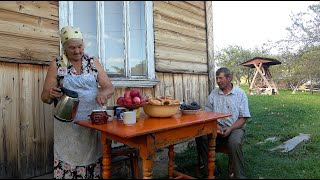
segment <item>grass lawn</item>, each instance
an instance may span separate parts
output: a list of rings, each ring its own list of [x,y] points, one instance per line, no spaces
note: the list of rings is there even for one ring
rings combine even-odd
[[[320,179],[320,93],[311,94],[308,92],[296,92],[296,94],[291,94],[292,91],[280,90],[278,95],[248,95],[249,101],[249,106],[252,118],[249,119],[246,128],[246,137],[243,149],[245,161],[246,174],[248,179],[257,179],[261,178],[268,179]],[[182,153],[175,155],[175,163],[177,166],[177,170],[193,176],[195,176],[196,149],[192,147]],[[289,152],[285,153],[278,151],[268,151],[272,148],[300,134],[298,133],[310,134],[311,138],[306,142],[300,143],[296,148]],[[216,178],[227,178],[227,164],[228,158],[225,154],[218,153],[216,156],[216,164],[223,173]],[[262,144],[256,144],[270,137],[276,137],[280,139],[275,142],[269,142]],[[247,92],[247,86],[242,88]],[[202,176],[197,178],[204,178]]]

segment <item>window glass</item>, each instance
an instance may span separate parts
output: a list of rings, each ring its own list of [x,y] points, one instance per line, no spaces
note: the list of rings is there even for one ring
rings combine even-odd
[[[104,32],[105,52],[105,56],[106,71],[110,74],[114,74],[125,75],[125,37],[124,18],[123,11],[124,13],[123,1],[104,1],[104,20],[105,18],[104,27]]]
[[[59,14],[59,25],[63,26],[68,24],[80,28],[84,37],[85,53],[99,58],[101,64],[109,76],[118,85],[131,86],[151,86],[157,83],[155,79],[154,59],[153,18],[152,2],[148,1],[60,1],[59,11],[63,12]],[[140,79],[149,81],[139,81]]]
[[[85,53],[87,53],[92,56],[99,57],[98,55],[97,40],[97,31],[96,10],[96,2],[92,1],[74,1],[73,8],[73,20],[74,26],[79,27],[84,37],[85,51]]]
[[[130,17],[129,24],[129,38],[130,36],[129,45],[129,61],[131,69],[131,75],[134,76],[141,76],[146,75],[146,32],[145,23],[144,2],[142,1],[130,1],[129,8],[129,19]]]

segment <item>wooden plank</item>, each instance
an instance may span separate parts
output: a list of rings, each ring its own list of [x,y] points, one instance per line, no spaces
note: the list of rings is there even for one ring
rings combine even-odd
[[[196,14],[200,16],[205,16],[205,12],[203,7],[204,1],[200,2],[201,5],[202,3],[202,7],[199,7],[187,2],[183,1],[166,1],[167,3],[180,8],[190,12],[194,14]],[[196,0],[195,2],[197,2]]]
[[[0,62],[16,63],[17,64],[30,64],[45,65],[49,65],[50,63],[51,62],[43,61],[39,61],[27,60],[23,59],[9,58],[0,57]]]
[[[58,5],[49,1],[0,1],[0,8],[2,9],[20,13],[23,14],[50,19],[58,21],[59,17],[58,16]]]
[[[187,62],[200,63],[207,63],[207,53],[193,50],[193,51],[181,49],[170,47],[161,46],[157,46],[155,49],[155,58],[158,59],[163,59],[170,60]]]
[[[19,24],[20,26],[20,28],[24,28],[25,25],[30,26],[34,28],[39,29],[37,28],[44,29],[53,31],[57,31],[55,33],[55,38],[58,34],[58,21],[56,20],[52,20],[41,17],[34,16],[30,16],[28,15],[15,12],[6,10],[0,8],[0,13],[1,21],[7,22],[8,23]],[[47,32],[41,32],[44,33],[49,33]]]
[[[182,102],[184,98],[183,95],[184,93],[183,88],[184,90],[182,79],[182,74],[173,74],[173,81],[174,91],[175,97],[173,98],[180,100]]]
[[[32,39],[25,37],[12,36],[0,34],[1,43],[0,44],[0,51],[1,57],[7,57],[21,59],[25,59],[37,61],[50,61],[54,59],[59,53],[59,42],[49,41],[45,41],[34,39]]]
[[[9,178],[18,178],[19,172],[19,158],[20,160],[19,151],[20,134],[19,109],[19,105],[20,101],[19,94],[19,87],[18,78],[19,74],[18,69],[18,65],[11,63],[0,63],[0,82],[2,83],[2,87],[0,89],[0,105],[1,109],[0,114],[0,135],[1,139],[0,154],[0,160],[1,164],[0,173],[0,179]]]
[[[20,113],[19,111],[20,119],[20,133],[20,144],[21,164],[20,168],[21,178],[25,178],[34,177],[37,173],[37,169],[33,166],[38,163],[36,159],[39,154],[35,157],[36,147],[37,149],[36,142],[36,138],[38,129],[36,129],[36,125],[35,120],[37,117],[33,113],[35,104],[34,99],[34,78],[33,73],[34,75],[34,70],[33,65],[19,65],[19,77],[18,82],[19,80],[20,89],[19,93],[21,98],[20,97],[19,105]],[[29,103],[33,101],[34,103]]]
[[[179,33],[196,38],[202,39],[206,39],[206,33],[205,28],[201,28],[197,26],[183,22],[184,21],[179,21],[176,19],[171,18],[164,15],[158,14],[154,14],[154,27],[157,28],[164,29]]]
[[[25,37],[42,40],[45,41],[50,41],[59,42],[59,35],[57,30],[55,29],[50,29],[39,27],[33,26],[26,24],[17,23],[0,20],[0,33],[6,35],[12,35],[21,37],[21,38]]]
[[[199,86],[200,86],[199,82],[198,75],[192,75],[194,74],[190,75],[190,98],[188,98],[192,101],[189,103],[194,102],[199,103],[200,99],[199,101]]]
[[[45,124],[43,112],[43,103],[41,100],[41,94],[43,87],[44,80],[42,76],[42,66],[34,65],[32,65],[32,74],[33,80],[29,83],[33,83],[32,85],[33,89],[32,94],[32,112],[28,113],[32,113],[34,117],[33,120],[34,127],[33,132],[34,132],[34,136],[32,140],[34,149],[33,156],[33,161],[35,164],[33,166],[35,170],[35,174],[38,175],[47,173],[46,172],[45,161],[45,157],[47,154],[45,150],[46,150],[45,143],[46,134],[45,133]]]
[[[144,97],[154,97],[154,88],[143,88],[142,95]]]
[[[211,92],[215,87],[215,69],[214,52],[214,46],[213,41],[214,43],[213,32],[213,22],[212,17],[213,19],[212,5],[212,1],[206,1],[206,12],[207,34],[207,59],[208,65],[209,83],[209,92]]]
[[[164,46],[171,47],[175,47],[179,49],[191,50],[192,51],[194,50],[206,52],[206,40],[198,39],[182,35],[183,34],[176,33],[169,31],[161,29],[155,29],[155,47],[163,45]]]
[[[205,2],[208,2],[206,1],[184,1],[186,2],[193,5],[194,6],[195,6],[201,9],[205,9]]]
[[[207,64],[194,63],[190,62],[175,61],[162,59],[156,59],[156,70],[160,72],[181,72],[200,73],[207,73]]]
[[[201,16],[191,13],[190,12],[171,5],[163,1],[154,1],[154,13],[159,14],[165,15],[172,18],[179,20],[177,21],[182,21],[191,24],[193,24],[200,27],[205,28],[205,18],[202,16]]]
[[[191,97],[191,75],[189,74],[183,74],[182,79],[184,89],[183,90],[183,101],[189,101]]]
[[[209,92],[208,75],[200,75],[198,76],[199,80],[199,105],[200,105],[203,110],[206,104],[207,104]]]
[[[52,172],[53,166],[53,158],[54,133],[54,124],[53,126],[54,121],[53,114],[54,106],[53,104],[49,105],[50,104],[41,103],[43,106],[43,112],[44,130],[45,134],[44,147],[45,145],[44,154],[44,161],[45,173],[47,173]],[[44,81],[48,70],[48,66],[42,66],[41,76],[39,82],[40,85],[39,88],[43,87]]]
[[[160,81],[154,88],[154,93],[155,97],[162,96],[164,96],[164,84],[163,75],[164,77],[163,73],[156,73],[156,79],[160,80]]]
[[[170,73],[164,73],[163,76],[164,92],[163,96],[164,95],[165,96],[169,96],[169,95],[173,97],[175,96],[174,92],[173,81],[173,75]]]

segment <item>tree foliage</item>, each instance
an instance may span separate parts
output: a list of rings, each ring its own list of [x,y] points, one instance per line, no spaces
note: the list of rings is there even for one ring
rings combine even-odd
[[[296,14],[292,14],[290,17],[292,22],[291,26],[286,28],[289,34],[287,39],[278,41],[278,47],[283,47],[279,49],[281,50],[279,57],[283,64],[283,68],[279,72],[283,73],[281,77],[283,82],[286,82],[288,87],[289,87],[294,91],[302,84],[308,81],[319,82],[320,76],[319,72],[320,46],[320,3],[308,6],[307,12],[300,12]]]
[[[234,79],[239,86],[241,82],[241,78],[245,77],[245,83],[251,84],[250,83],[250,79],[251,81],[254,71],[254,69],[246,67],[241,65],[242,63],[251,59],[255,57],[270,57],[268,49],[260,49],[256,48],[253,50],[248,50],[241,47],[241,46],[236,45],[234,46],[229,46],[220,50],[220,51],[215,52],[215,56],[214,58],[217,63],[218,68],[219,67],[226,67],[230,69],[234,74]]]

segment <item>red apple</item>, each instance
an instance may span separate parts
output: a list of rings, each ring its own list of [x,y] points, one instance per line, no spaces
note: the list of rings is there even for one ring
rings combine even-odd
[[[139,96],[138,98],[137,96],[133,98],[133,104],[140,104],[140,101],[141,103]]]
[[[124,94],[124,98],[130,98],[131,100],[130,91],[126,91]]]
[[[125,98],[124,100],[124,104],[127,106],[131,106],[132,104],[132,99],[130,98]]]
[[[146,99],[144,98],[140,98],[140,104],[145,104],[146,103]]]
[[[140,97],[140,93],[139,90],[135,89],[131,89],[130,91],[130,95],[132,98],[136,97]]]
[[[119,105],[123,105],[124,103],[125,98],[123,97],[119,97],[117,100],[117,104]]]

